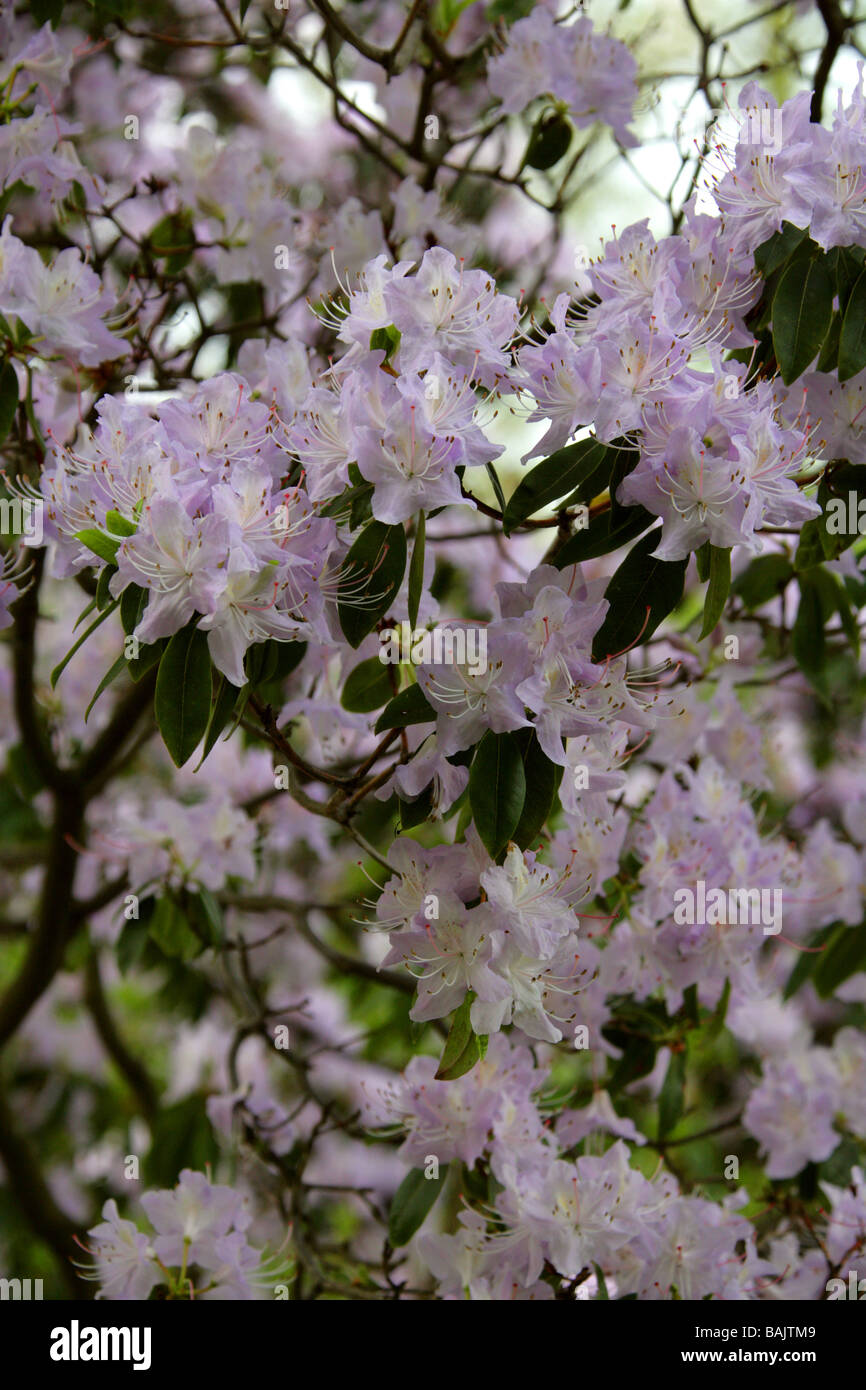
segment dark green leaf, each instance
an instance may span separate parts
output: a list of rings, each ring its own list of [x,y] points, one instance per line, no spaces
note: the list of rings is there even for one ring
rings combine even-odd
[[[408,801],[398,797],[400,832],[405,832],[428,820],[433,810],[433,787],[432,782],[413,800]]]
[[[818,585],[805,575],[800,579],[800,601],[792,632],[792,652],[797,663],[805,673],[812,676],[821,670],[824,660],[825,645],[824,628],[824,617]]]
[[[196,1092],[172,1104],[160,1107],[151,1127],[151,1145],[142,1168],[145,1184],[159,1188],[169,1188],[176,1184],[179,1172],[186,1166],[196,1171],[203,1171],[210,1165],[218,1165],[220,1150],[206,1110],[206,1094]]]
[[[812,983],[821,998],[827,998],[835,992],[839,986],[853,975],[866,969],[866,922],[854,927],[841,924],[834,929],[825,949],[819,958],[811,974]]]
[[[470,770],[469,797],[473,818],[482,842],[493,859],[504,849],[519,823],[525,802],[526,786],[523,760],[517,740],[508,733],[498,734],[488,731],[479,744]]]
[[[524,804],[520,819],[511,837],[521,849],[529,848],[544,825],[550,813],[554,798],[563,774],[563,768],[551,762],[541,749],[534,730],[519,730],[515,735],[523,758],[526,789]]]
[[[190,959],[201,953],[203,943],[192,929],[183,911],[175,899],[168,893],[157,901],[156,907],[149,923],[149,935],[163,953],[170,958]]]
[[[149,591],[131,583],[123,591],[120,597],[120,615],[124,631],[127,635],[131,634],[140,621],[149,599]]]
[[[772,307],[773,323],[773,346],[783,381],[788,386],[801,375],[818,355],[829,330],[835,286],[823,260],[795,259],[787,268],[774,295]]]
[[[711,1038],[716,1037],[721,1031],[725,1023],[731,991],[731,984],[730,979],[726,978],[725,985],[717,1005],[707,1024],[707,1036]]]
[[[671,562],[657,559],[651,553],[659,543],[660,531],[654,530],[635,545],[609,581],[605,594],[610,606],[602,626],[596,634],[593,645],[593,659],[597,661],[627,650],[638,640],[645,641],[679,602],[682,595],[687,563],[685,559]]]
[[[47,22],[51,23],[52,28],[57,29],[63,10],[64,0],[30,0],[29,8],[30,14],[35,24],[40,27]]]
[[[119,600],[113,600],[110,605],[97,614],[95,618],[80,636],[53,670],[50,675],[50,685],[54,688],[61,674],[73,656],[87,640],[90,635],[100,626],[119,605]]]
[[[803,571],[823,562],[825,555],[822,537],[822,518],[814,517],[807,521],[801,529],[798,545],[794,558],[794,567],[797,572]]]
[[[0,445],[4,442],[7,437],[12,426],[19,399],[19,392],[17,375],[11,363],[6,362],[0,371]]]
[[[789,258],[802,244],[807,237],[807,231],[785,221],[780,231],[775,233],[754,252],[755,266],[766,280],[778,269],[782,267]]]
[[[866,271],[863,271],[852,288],[842,322],[839,342],[838,361],[838,377],[840,382],[846,381],[866,367]]]
[[[85,714],[85,724],[91,711],[99,697],[126,667],[126,658],[122,654],[113,664],[103,677],[88,705]]]
[[[832,923],[818,930],[810,939],[807,949],[803,950],[800,954],[784,988],[783,999],[788,1000],[799,990],[813,972],[821,956],[821,949],[831,935],[837,931],[838,924]]]
[[[699,581],[703,583],[708,580],[710,571],[710,556],[712,548],[710,541],[706,541],[699,549],[694,552],[698,577]]]
[[[391,698],[392,688],[388,669],[376,656],[362,662],[348,674],[341,698],[341,705],[350,712],[368,713],[381,708]]]
[[[422,1225],[441,1192],[447,1177],[448,1164],[440,1168],[438,1178],[425,1178],[423,1168],[412,1169],[402,1181],[392,1200],[389,1213],[388,1238],[390,1246],[395,1249],[405,1246]]]
[[[672,1051],[659,1099],[659,1119],[658,1136],[661,1141],[673,1130],[682,1115],[684,1106],[684,1093],[686,1074],[686,1047],[681,1047],[676,1051]]]
[[[406,541],[403,526],[390,526],[374,520],[367,525],[355,541],[347,555],[341,571],[338,610],[342,631],[351,646],[357,648],[388,609],[401,585],[406,565]]]
[[[220,735],[229,723],[236,709],[241,691],[224,677],[220,677],[216,698],[212,708],[204,740],[202,755],[196,770],[200,767],[214,747]]]
[[[97,580],[96,597],[97,608],[101,611],[112,605],[116,607],[116,603],[112,598],[109,587],[112,579],[117,572],[116,567],[107,565],[101,569]]]
[[[408,598],[408,614],[410,626],[414,629],[417,623],[423,584],[425,554],[426,520],[423,510],[418,516],[415,537],[409,569]]]
[[[505,509],[503,525],[507,535],[521,522],[560,499],[577,487],[599,477],[605,464],[611,464],[610,450],[595,439],[586,439],[559,450],[532,468],[522,480],[509,500]]]
[[[710,546],[710,559],[709,580],[705,600],[703,619],[699,640],[703,640],[717,625],[724,611],[731,583],[731,553],[729,549]]]
[[[376,723],[374,732],[381,733],[393,728],[403,728],[419,723],[432,722],[437,718],[436,712],[425,698],[423,691],[417,683],[413,683],[400,692],[389,701]]]
[[[651,1039],[638,1036],[627,1036],[623,1043],[618,1035],[614,1044],[618,1046],[624,1045],[623,1054],[615,1067],[607,1088],[612,1093],[618,1092],[631,1083],[651,1072],[655,1063],[656,1045]],[[603,1034],[608,1038],[608,1031],[605,1027]]]
[[[459,1008],[455,1011],[437,1071],[434,1078],[438,1080],[455,1080],[471,1070],[481,1056],[478,1040],[471,1026],[470,1015],[474,994],[470,991]]]
[[[640,505],[601,513],[590,520],[589,526],[570,537],[556,554],[552,563],[558,568],[562,568],[610,553],[640,535],[658,519]],[[658,543],[658,535],[654,543]]]
[[[154,255],[158,257],[165,257],[165,270],[167,274],[173,275],[182,271],[191,259],[195,246],[192,214],[185,209],[164,216],[152,230],[147,240]]]
[[[172,637],[161,659],[156,685],[154,708],[157,724],[170,755],[177,766],[181,766],[187,761],[203,738],[210,720],[212,680],[206,634],[197,628],[188,626]]]
[[[539,170],[545,170],[554,166],[565,154],[570,146],[573,134],[573,128],[570,123],[563,115],[557,113],[543,119],[536,127],[531,136],[523,162],[525,166]]]
[[[786,585],[793,577],[793,570],[789,560],[784,556],[776,554],[758,557],[737,577],[732,586],[732,592],[740,597],[747,608],[751,610],[761,606],[779,595]]]

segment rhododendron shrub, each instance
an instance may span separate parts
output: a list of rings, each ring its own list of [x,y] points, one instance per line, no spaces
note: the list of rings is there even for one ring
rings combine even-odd
[[[232,1],[43,0],[0,13],[0,421],[2,480],[0,876],[0,1267],[7,1277],[43,1277],[55,1299],[822,1300],[866,1275],[866,689],[860,643],[866,587],[866,83],[833,6],[777,7],[794,37],[783,75],[766,17],[753,7],[724,29],[686,5],[681,19],[696,98],[657,62],[667,8],[466,0]],[[796,72],[797,45],[821,56],[815,72]]]

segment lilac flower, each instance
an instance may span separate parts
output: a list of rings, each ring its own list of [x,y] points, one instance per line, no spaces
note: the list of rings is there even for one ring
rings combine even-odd
[[[232,1187],[213,1185],[204,1174],[185,1169],[180,1172],[179,1182],[173,1190],[146,1192],[141,1199],[141,1204],[156,1233],[152,1243],[157,1255],[165,1265],[177,1267],[186,1263],[206,1268],[222,1262],[215,1243],[232,1231],[243,1232],[252,1218],[243,1198]]]
[[[770,1178],[787,1178],[795,1175],[809,1162],[821,1163],[829,1157],[839,1142],[839,1136],[833,1127],[834,1116],[841,1103],[839,1076],[830,1055],[825,1049],[814,1047],[765,1063],[763,1081],[751,1092],[743,1117],[744,1124],[767,1152],[766,1172]]]
[[[383,294],[393,323],[402,334],[399,350],[399,366],[402,373],[426,369],[436,351],[456,366],[474,374],[482,385],[493,386],[509,365],[506,350],[518,326],[518,307],[512,298],[497,292],[493,278],[484,270],[466,270],[450,252],[439,246],[425,252],[415,276],[391,279],[384,287]]]
[[[20,243],[10,232],[11,218],[6,218],[0,238],[0,313],[18,317],[40,341],[43,355],[58,353],[75,358],[86,366],[97,366],[103,361],[125,356],[129,345],[109,331],[102,320],[113,304],[113,300],[94,270],[83,261],[77,248],[62,250],[46,265],[35,250]]]
[[[106,1201],[102,1209],[103,1221],[87,1232],[92,1243],[97,1275],[101,1284],[99,1297],[121,1300],[145,1300],[155,1286],[163,1281],[152,1239],[140,1231],[131,1220],[120,1219],[116,1202],[113,1198]]]
[[[132,582],[150,591],[150,601],[133,634],[141,641],[147,643],[176,632],[196,613],[211,614],[215,612],[218,598],[228,583],[226,567],[229,534],[226,520],[215,515],[193,520],[180,502],[168,497],[158,497],[144,508],[140,530],[123,542],[118,553],[118,573],[111,581],[111,592],[117,596]]]
[[[556,25],[548,9],[538,5],[529,16],[518,20],[509,31],[507,48],[487,66],[490,90],[501,99],[505,112],[518,112],[536,97],[548,92],[567,104],[572,119],[579,128],[600,120],[611,126],[622,145],[637,143],[627,127],[637,93],[635,60],[624,45],[597,32],[588,16],[582,14],[573,25]]]

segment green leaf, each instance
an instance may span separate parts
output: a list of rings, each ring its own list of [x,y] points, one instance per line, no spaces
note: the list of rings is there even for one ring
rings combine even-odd
[[[822,539],[822,518],[814,517],[807,521],[802,527],[794,560],[794,568],[798,573],[823,562],[825,558],[824,547]]]
[[[470,770],[469,797],[473,818],[480,837],[492,859],[496,859],[516,830],[522,814],[526,795],[526,781],[522,756],[516,739],[509,733],[497,734],[489,730],[478,745]]]
[[[190,927],[206,946],[216,948],[221,944],[224,934],[221,910],[215,898],[207,887],[201,885],[195,893],[189,891],[184,894],[183,907]]]
[[[388,609],[401,585],[406,565],[406,541],[403,527],[399,525],[390,526],[374,520],[365,527],[353,544],[342,565],[338,602],[338,614],[343,633],[350,645],[356,649]]]
[[[833,372],[837,370],[838,365],[842,320],[841,315],[834,311],[832,316],[830,326],[818,359],[816,370],[823,373]]]
[[[29,10],[34,23],[40,28],[47,22],[51,23],[52,28],[57,29],[63,10],[64,0],[30,0]]]
[[[190,959],[200,954],[203,948],[203,943],[190,926],[184,913],[175,899],[167,893],[157,901],[156,907],[149,923],[149,935],[162,952],[170,958]]]
[[[841,326],[838,359],[838,377],[840,382],[846,381],[866,367],[866,271],[862,271],[852,288]]]
[[[401,333],[393,324],[373,330],[369,346],[371,351],[382,350],[385,354],[384,362],[388,362],[396,351],[401,341]]]
[[[781,268],[807,237],[807,230],[795,226],[785,220],[780,231],[775,233],[754,252],[755,266],[766,280],[778,269]]]
[[[825,645],[823,609],[818,585],[805,575],[800,579],[800,599],[797,614],[792,631],[792,652],[797,663],[807,675],[814,676],[820,671],[824,663]]]
[[[406,1245],[423,1224],[441,1192],[447,1178],[448,1164],[440,1168],[438,1178],[425,1178],[423,1168],[411,1169],[399,1186],[392,1200],[389,1213],[388,1240],[392,1248],[397,1249]]]
[[[675,1126],[682,1116],[684,1105],[684,1092],[686,1076],[686,1049],[682,1045],[679,1050],[671,1052],[665,1079],[659,1096],[659,1116],[658,1136],[661,1141]]]
[[[829,330],[835,286],[823,260],[795,259],[786,269],[773,298],[772,310],[774,350],[784,384],[789,385],[801,375],[818,355]]]
[[[553,559],[553,564],[559,569],[610,553],[640,535],[658,519],[641,506],[614,509],[612,505],[610,510],[591,519],[587,528],[578,531],[562,546]]]
[[[6,362],[0,371],[0,445],[6,440],[13,423],[19,399],[19,392],[17,375],[10,362]]]
[[[842,924],[836,927],[811,974],[811,979],[819,996],[823,998],[829,997],[850,977],[866,968],[866,922],[854,927]]]
[[[117,606],[112,597],[110,590],[110,583],[117,571],[116,567],[107,565],[101,569],[97,580],[96,595],[96,601],[97,609],[101,611],[113,603]]]
[[[476,995],[470,990],[463,1002],[454,1014],[438,1068],[435,1074],[436,1080],[452,1080],[457,1079],[472,1069],[481,1056],[478,1040],[472,1028],[470,1017],[472,1003]]]
[[[408,600],[408,614],[410,626],[414,629],[417,623],[423,584],[425,553],[426,523],[425,513],[421,511],[418,515],[415,537],[409,569]]]
[[[651,554],[660,540],[660,531],[654,530],[635,545],[609,582],[604,594],[610,606],[602,626],[596,634],[593,645],[593,661],[599,661],[630,648],[635,642],[647,640],[682,598],[687,563],[685,559],[671,562],[658,559]]]
[[[838,929],[839,924],[832,923],[818,930],[810,939],[807,948],[801,952],[783,990],[783,999],[788,1000],[798,991],[814,971],[821,956],[821,948]]]
[[[539,170],[545,170],[551,168],[563,158],[569,147],[573,136],[573,127],[563,114],[555,113],[539,121],[532,133],[523,162],[524,166]]]
[[[224,677],[221,677],[218,685],[216,698],[211,711],[204,741],[202,755],[195,770],[201,767],[234,714],[241,691]]]
[[[864,268],[864,249],[859,247],[834,247],[826,256],[828,267],[834,275],[841,314],[843,317],[853,289]]]
[[[135,523],[131,522],[120,513],[114,509],[110,509],[106,514],[106,526],[108,531],[117,536],[124,537],[132,535],[136,533],[137,527]]]
[[[777,597],[792,578],[794,573],[790,562],[785,556],[776,554],[758,557],[737,577],[732,586],[732,592],[741,598],[746,608],[752,610]]]
[[[115,949],[118,966],[123,975],[147,961],[149,956],[157,954],[149,935],[149,920],[137,920],[133,919],[124,921]],[[143,912],[147,900],[139,904],[139,911]]]
[[[363,661],[348,674],[341,698],[341,704],[348,712],[369,713],[382,707],[391,698],[392,688],[388,669],[376,656]]]
[[[195,248],[195,243],[192,213],[185,209],[165,215],[151,231],[147,240],[154,257],[165,257],[165,270],[167,274],[174,275],[184,269],[191,259]]]
[[[698,640],[703,640],[717,625],[724,611],[731,583],[731,549],[711,546],[709,561],[709,581],[705,598],[703,622]]]
[[[218,1165],[220,1150],[206,1108],[207,1095],[197,1091],[170,1105],[160,1106],[151,1128],[151,1144],[143,1165],[143,1178],[146,1184],[158,1188],[171,1188],[177,1181],[178,1172],[187,1166],[196,1171],[203,1171],[210,1165]]]
[[[506,503],[502,486],[495,468],[492,462],[489,461],[485,463],[485,469],[491,482],[496,500],[502,514],[504,515],[506,508]]]
[[[417,683],[413,683],[400,692],[389,701],[376,723],[374,732],[381,733],[393,728],[401,728],[420,723],[431,722],[437,718],[436,712],[426,699],[422,689]]]
[[[50,683],[52,688],[56,687],[57,680],[73,656],[86,641],[89,636],[102,624],[119,605],[119,600],[113,600],[109,606],[102,610],[71,647],[60,662],[55,666],[50,675]]]
[[[699,549],[694,552],[697,572],[699,581],[704,584],[708,579],[710,571],[710,556],[712,548],[710,541],[706,541]]]
[[[610,462],[610,449],[595,439],[586,439],[559,450],[532,468],[520,483],[506,505],[503,522],[505,531],[508,535],[519,523],[565,496],[574,489],[598,478],[605,464]],[[602,490],[603,482],[595,490]]]
[[[212,679],[206,634],[197,628],[188,626],[172,637],[162,657],[157,677],[154,708],[157,725],[172,759],[179,768],[189,759],[203,738],[210,720]]]
[[[405,800],[398,795],[399,821],[401,833],[413,828],[428,820],[433,810],[433,785],[431,781],[414,800]]]
[[[88,705],[84,716],[86,724],[91,711],[99,697],[126,667],[126,659],[122,654],[113,664],[103,677]]]
[[[726,978],[724,988],[715,1009],[707,1022],[706,1033],[707,1037],[712,1039],[720,1034],[725,1023],[731,992],[731,985],[730,978]]]
[[[563,773],[563,768],[553,762],[543,753],[534,730],[518,730],[515,737],[520,747],[523,760],[526,789],[524,804],[519,821],[510,838],[522,849],[529,848],[544,825],[550,813]]]
[[[31,754],[24,744],[18,743],[8,749],[6,756],[6,771],[16,789],[24,799],[29,800],[37,794],[45,785],[42,774],[34,762]],[[9,831],[4,817],[4,835],[8,835]]]
[[[139,644],[139,653],[138,657],[127,659],[127,666],[131,679],[136,683],[161,660],[163,654],[168,644],[167,639],[159,639],[153,644]]]
[[[116,563],[116,557],[120,542],[95,528],[86,528],[75,533],[75,537],[93,553],[103,560],[112,565]]]
[[[149,599],[149,592],[143,588],[134,584],[130,584],[123,591],[120,597],[120,617],[125,634],[131,635],[141,619]]]
[[[609,1030],[616,1033],[614,1045],[624,1047],[623,1055],[615,1066],[607,1087],[612,1094],[651,1072],[655,1063],[656,1045],[651,1039],[639,1036],[623,1035],[614,1029]],[[605,1038],[609,1038],[609,1031],[606,1026],[602,1031]]]

